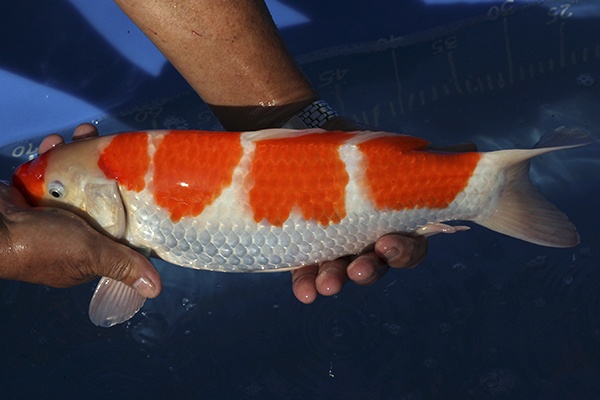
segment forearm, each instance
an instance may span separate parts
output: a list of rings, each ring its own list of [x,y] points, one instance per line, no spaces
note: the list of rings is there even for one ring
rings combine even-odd
[[[296,104],[298,109],[316,99],[317,95],[285,48],[263,0],[114,0],[135,23],[136,23],[178,70],[196,91],[213,109],[225,125],[231,125],[231,119],[237,118],[235,109],[242,113],[260,113],[261,108],[276,110],[283,105]],[[250,126],[245,129],[259,128],[262,126]]]

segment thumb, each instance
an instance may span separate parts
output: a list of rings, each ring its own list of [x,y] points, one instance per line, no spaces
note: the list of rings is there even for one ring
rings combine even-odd
[[[141,297],[152,298],[156,297],[160,294],[162,287],[162,283],[159,274],[147,258],[138,252],[124,245],[105,238],[106,240],[112,242],[106,246],[98,246],[99,252],[97,261],[95,264],[99,270],[94,271],[96,275],[104,276],[121,282],[135,289]]]
[[[96,325],[104,327],[109,327],[128,320],[139,311],[148,297],[156,297],[160,291],[161,287],[160,279],[157,272],[145,257],[121,244],[114,242],[113,251],[100,251],[100,264],[105,271],[99,272],[102,276],[91,299],[88,312],[90,320]]]

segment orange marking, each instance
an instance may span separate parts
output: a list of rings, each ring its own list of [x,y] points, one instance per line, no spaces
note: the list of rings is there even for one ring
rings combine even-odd
[[[48,162],[48,151],[37,158],[19,166],[13,173],[13,183],[32,205],[37,205],[40,199],[44,196],[45,192],[44,178]]]
[[[370,197],[378,209],[388,208],[394,210],[421,208],[446,208],[466,186],[481,156],[480,153],[436,153],[422,150],[422,146],[407,146],[407,136],[393,136],[373,139],[359,144],[364,157],[366,171],[364,184],[368,191]]]
[[[167,210],[173,223],[179,221],[182,217],[199,215],[205,207],[213,203],[221,194],[223,190],[231,184],[234,170],[240,161],[243,154],[243,150],[240,140],[240,133],[228,132],[218,133],[202,131],[172,131],[164,137],[156,151],[154,158],[154,197],[157,204]]]
[[[145,188],[145,178],[150,162],[150,158],[148,154],[148,135],[146,131],[115,135],[108,146],[104,149],[99,158],[98,165],[107,178],[116,180],[123,186],[129,190],[139,192]]]
[[[305,220],[314,219],[324,225],[338,222],[346,215],[345,206],[345,189],[349,181],[344,162],[340,159],[338,151],[341,144],[354,135],[346,132],[332,132],[305,135],[291,138],[269,139],[256,142],[256,148],[249,177],[248,186],[253,185],[249,192],[249,202],[253,210],[256,223],[265,219],[272,225],[281,226],[289,216],[293,207],[298,206]]]

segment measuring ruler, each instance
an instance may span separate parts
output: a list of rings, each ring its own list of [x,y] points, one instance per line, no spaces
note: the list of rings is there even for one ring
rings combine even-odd
[[[325,49],[299,57],[304,68],[317,84],[319,91],[342,113],[370,125],[384,128],[411,125],[424,127],[427,121],[433,122],[429,130],[464,131],[474,134],[467,124],[456,123],[461,120],[498,120],[499,115],[528,122],[543,104],[550,105],[565,98],[579,96],[598,105],[598,85],[596,81],[600,76],[600,5],[590,1],[543,1],[520,5],[509,0],[489,7],[486,14],[406,37],[389,37],[370,42]],[[589,103],[589,116],[575,121],[593,129],[598,114]],[[476,115],[460,115],[469,111],[477,111]],[[592,15],[590,7],[595,8],[596,13]]]

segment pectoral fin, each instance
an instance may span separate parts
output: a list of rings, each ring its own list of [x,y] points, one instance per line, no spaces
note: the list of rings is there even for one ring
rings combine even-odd
[[[444,233],[448,234],[455,233],[461,231],[469,230],[470,228],[467,226],[460,225],[456,226],[453,226],[441,223],[430,223],[416,230],[414,234],[421,235],[427,237],[440,233]]]
[[[118,184],[114,181],[108,181],[110,182],[88,183],[85,188],[86,203],[86,212],[102,231],[112,237],[118,239],[124,236],[126,228],[126,221],[125,210],[119,193]]]
[[[109,327],[127,321],[138,312],[145,302],[146,298],[139,295],[137,291],[121,282],[107,277],[102,277],[97,286],[89,307],[89,318],[95,325],[103,327]]]

